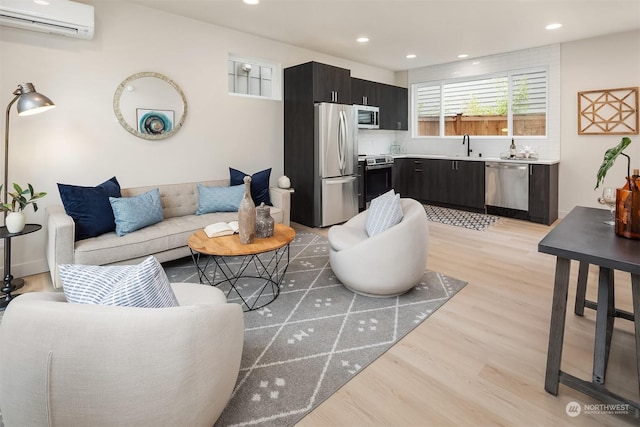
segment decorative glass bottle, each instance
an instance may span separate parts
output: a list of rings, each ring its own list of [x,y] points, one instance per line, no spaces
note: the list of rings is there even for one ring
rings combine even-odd
[[[627,182],[624,187],[616,189],[616,208],[615,231],[616,235],[632,239],[640,239],[640,171],[634,168],[633,175],[627,177]]]
[[[251,176],[245,176],[244,179],[245,189],[245,193],[239,205],[238,213],[239,233],[240,244],[246,244],[253,243],[255,238],[256,216],[256,208],[251,196],[250,186],[251,180]]]
[[[274,230],[274,220],[270,214],[270,210],[269,206],[265,206],[263,201],[260,206],[256,207],[256,238],[265,238],[273,236]]]

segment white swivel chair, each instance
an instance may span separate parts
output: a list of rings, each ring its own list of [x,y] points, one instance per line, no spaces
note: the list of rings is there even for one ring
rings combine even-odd
[[[412,199],[400,199],[404,218],[397,224],[379,234],[369,237],[365,228],[367,211],[363,211],[344,224],[331,227],[328,234],[330,246],[330,265],[337,278],[348,288],[357,293],[369,296],[387,297],[403,294],[416,285],[425,272],[428,248],[428,222],[423,205]]]
[[[7,308],[0,325],[0,406],[5,426],[65,426],[212,426],[229,400],[238,375],[243,345],[244,321],[240,305],[227,303],[223,292],[215,288],[198,284],[180,283],[171,284],[180,306],[168,308],[137,308],[67,303],[62,292],[35,292],[18,296]]]

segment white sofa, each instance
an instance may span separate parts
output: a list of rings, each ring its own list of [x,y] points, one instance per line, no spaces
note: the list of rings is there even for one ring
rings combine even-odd
[[[197,182],[189,183],[127,188],[121,190],[122,197],[132,197],[159,187],[164,219],[158,223],[119,237],[113,231],[96,237],[75,241],[75,224],[62,205],[54,205],[46,208],[47,239],[46,246],[46,254],[54,288],[62,287],[57,270],[58,264],[110,265],[139,263],[150,255],[155,256],[161,263],[191,255],[186,241],[192,233],[211,223],[222,221],[227,222],[237,220],[237,212],[221,212],[195,215],[198,207],[198,197]],[[270,187],[271,215],[277,223],[290,224],[290,191]],[[229,179],[200,182],[204,186],[229,186]]]
[[[354,292],[368,296],[385,297],[403,294],[416,285],[425,272],[428,252],[428,222],[425,210],[422,204],[412,199],[405,198],[400,199],[404,217],[401,222],[376,235],[369,237],[365,228],[367,211],[363,211],[342,225],[332,226],[327,234],[330,245],[330,265],[337,278],[348,288]]]
[[[63,292],[32,292],[17,297],[7,308],[0,326],[0,405],[5,426],[194,426],[211,427],[221,414],[230,397],[238,376],[244,339],[244,320],[241,306],[227,302],[224,293],[217,288],[187,283],[175,283],[172,287],[180,306],[167,308],[139,308],[67,303]]]

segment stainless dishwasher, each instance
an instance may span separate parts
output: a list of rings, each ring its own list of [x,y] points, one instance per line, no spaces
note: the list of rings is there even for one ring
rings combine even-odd
[[[528,164],[518,163],[494,162],[485,162],[485,203],[488,213],[492,207],[528,212],[529,206],[529,181]]]

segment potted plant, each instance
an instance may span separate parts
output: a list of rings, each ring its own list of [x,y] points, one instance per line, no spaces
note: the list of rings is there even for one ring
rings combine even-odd
[[[11,202],[7,202],[0,204],[0,211],[6,212],[5,221],[5,225],[10,233],[17,233],[23,231],[26,221],[24,210],[28,205],[32,204],[35,213],[38,209],[36,200],[46,196],[47,192],[35,192],[33,187],[31,184],[27,184],[27,188],[23,189],[17,184],[13,183],[14,192],[8,192],[8,195],[12,198]],[[0,193],[2,190],[2,185],[0,185]]]
[[[607,172],[614,163],[619,154],[627,157],[627,168],[626,183],[623,188],[616,189],[615,220],[615,233],[620,236],[633,239],[640,239],[640,179],[635,170],[633,177],[631,174],[630,161],[630,157],[621,152],[631,144],[631,139],[627,137],[623,137],[620,143],[616,146],[606,151],[604,157],[603,162],[600,167],[597,174],[597,181],[595,189],[597,189],[605,177]]]

